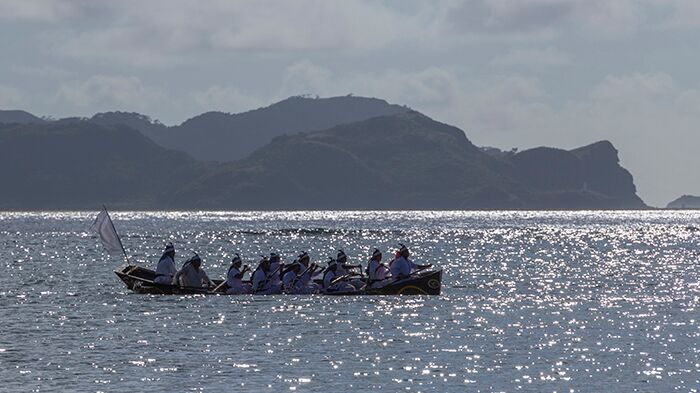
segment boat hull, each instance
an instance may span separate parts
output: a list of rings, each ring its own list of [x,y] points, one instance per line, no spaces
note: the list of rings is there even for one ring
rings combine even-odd
[[[175,295],[189,295],[193,294],[212,295],[219,295],[226,294],[226,284],[221,285],[224,280],[212,280],[217,287],[216,292],[205,288],[185,287],[185,288],[173,285],[158,284],[154,282],[155,274],[153,270],[131,265],[127,265],[114,271],[115,273],[129,289],[137,293],[146,294]],[[377,295],[441,295],[442,269],[431,271],[419,271],[405,279],[388,282],[380,287],[372,288],[366,287],[362,290],[346,292],[330,292],[321,294],[336,296]]]

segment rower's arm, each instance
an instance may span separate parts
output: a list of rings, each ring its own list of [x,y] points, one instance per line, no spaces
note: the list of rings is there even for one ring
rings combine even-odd
[[[183,272],[182,268],[181,270],[177,271],[172,280],[172,285],[180,285],[180,277],[182,276]]]

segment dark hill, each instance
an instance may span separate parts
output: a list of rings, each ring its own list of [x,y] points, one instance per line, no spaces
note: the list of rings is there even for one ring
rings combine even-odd
[[[185,153],[163,148],[131,127],[171,131],[160,124],[138,114],[113,112],[98,115],[91,119],[67,119],[54,122],[0,125],[0,181],[7,186],[0,189],[0,209],[72,209],[93,208],[103,203],[123,209],[548,209],[601,209],[646,207],[637,195],[631,175],[620,166],[616,149],[608,142],[600,142],[570,151],[546,148],[500,154],[474,146],[459,129],[433,120],[417,112],[409,111],[335,126],[324,130],[278,136],[246,158],[233,163],[207,164],[194,160]]]
[[[618,152],[610,142],[603,141],[569,151],[553,148],[541,147],[528,150],[510,156],[506,159],[512,163],[518,180],[528,186],[533,193],[531,201],[526,204],[537,209],[550,208],[580,208],[584,206],[591,208],[645,208],[646,206],[636,194],[636,189],[631,174],[619,164]]]
[[[516,194],[521,189],[510,175],[510,166],[487,155],[469,141],[461,130],[435,121],[414,111],[397,115],[380,117],[316,132],[280,137],[242,161],[201,180],[195,188],[182,191],[172,203],[181,208],[201,190],[210,190],[204,201],[204,207],[210,209],[428,209],[440,209],[478,207],[520,207]]]
[[[73,209],[94,208],[102,203],[118,208],[155,208],[154,201],[160,198],[177,184],[181,184],[203,174],[205,167],[179,152],[167,151],[133,129],[122,127],[104,127],[85,122],[64,124],[36,124],[0,126],[0,184],[6,185],[0,189],[0,209]]]
[[[321,131],[279,137],[247,158],[233,165],[225,166],[196,182],[194,187],[173,194],[170,207],[183,208],[195,198],[206,209],[500,209],[538,209],[641,208],[646,207],[636,194],[631,175],[619,165],[616,151],[609,142],[602,142],[570,151],[542,148],[497,157],[474,146],[461,130],[435,121],[415,112],[374,118]]]
[[[669,203],[666,207],[668,209],[700,209],[700,196],[684,195]]]
[[[88,120],[98,125],[108,126],[123,125],[139,131],[143,134],[153,139],[154,136],[167,133],[168,127],[161,123],[145,115],[133,112],[125,112],[115,111],[96,114]]]
[[[238,114],[233,114],[218,112],[208,112],[190,119],[180,125],[166,129],[144,128],[136,128],[164,147],[184,151],[201,161],[233,161],[241,159],[268,143],[274,138],[285,134],[290,135],[302,132],[326,129],[337,125],[355,122],[379,116],[407,112],[407,108],[389,104],[382,99],[347,96],[318,99],[299,97],[292,97],[267,107]]]
[[[0,124],[41,124],[46,122],[46,121],[29,113],[25,111],[19,110],[0,110]]]

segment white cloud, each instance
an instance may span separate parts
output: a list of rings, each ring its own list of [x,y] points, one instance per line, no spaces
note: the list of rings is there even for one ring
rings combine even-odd
[[[515,48],[502,55],[495,57],[491,62],[492,65],[502,67],[512,67],[516,68],[525,67],[556,67],[570,65],[572,62],[569,55],[551,46],[544,48],[531,48],[525,49]]]
[[[107,59],[129,64],[142,65],[161,64],[173,61],[181,62],[183,53],[189,58],[221,51],[228,52],[277,53],[288,51],[350,50],[379,48],[402,39],[417,26],[415,17],[401,15],[390,7],[372,1],[330,2],[315,0],[302,0],[291,2],[269,1],[220,1],[198,2],[165,0],[148,2],[129,0],[117,2],[100,2],[99,12],[93,9],[91,13],[109,15],[90,23],[66,25],[60,34],[48,34],[44,38],[56,53],[81,58]]]
[[[271,102],[266,102],[250,94],[248,94],[234,87],[228,86],[211,86],[205,90],[196,92],[193,95],[195,101],[203,111],[219,111],[231,113],[238,113],[269,105]]]
[[[14,109],[23,102],[22,97],[18,89],[11,87],[0,85],[0,109]]]
[[[85,80],[66,82],[61,85],[56,96],[56,100],[65,101],[76,107],[82,107],[101,108],[101,110],[114,110],[118,109],[142,111],[165,99],[165,94],[158,89],[145,86],[138,77],[130,77],[95,75]]]
[[[75,16],[78,12],[78,5],[79,1],[53,0],[0,0],[0,20],[5,19],[11,21],[24,20],[38,22],[58,22],[68,17]]]
[[[585,34],[604,35],[615,35],[633,32],[644,26],[648,16],[648,9],[643,2],[632,0],[465,0],[453,2],[446,20],[454,30],[469,35],[476,35],[486,40],[494,38],[516,40],[530,39],[551,41],[566,32],[581,32]]]
[[[283,87],[277,95],[279,97],[301,94],[317,94],[323,96],[344,95],[350,93],[363,96],[370,96],[383,98],[396,103],[418,103],[430,106],[436,106],[445,105],[452,101],[451,96],[457,94],[458,83],[457,77],[453,71],[442,67],[429,67],[421,70],[413,71],[388,70],[380,72],[363,72],[336,74],[329,69],[307,61],[301,61],[293,64],[286,69]]]

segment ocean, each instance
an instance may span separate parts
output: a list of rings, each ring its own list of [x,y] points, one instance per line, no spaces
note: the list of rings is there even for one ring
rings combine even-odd
[[[430,263],[444,269],[442,296],[335,297],[313,296],[161,296],[131,294],[112,271],[125,261],[108,255],[89,228],[96,212],[0,212],[0,327],[0,391],[17,392],[207,391],[298,392],[513,392],[684,392],[700,390],[700,212],[673,211],[431,212],[110,212],[132,263],[154,268],[166,241],[175,243],[178,264],[197,251],[210,278],[223,277],[234,252],[255,265],[261,254],[280,253],[287,262],[304,250],[315,262],[324,263],[341,248],[349,255],[349,263],[365,263],[375,246],[389,259],[400,242],[408,246],[416,263]]]

